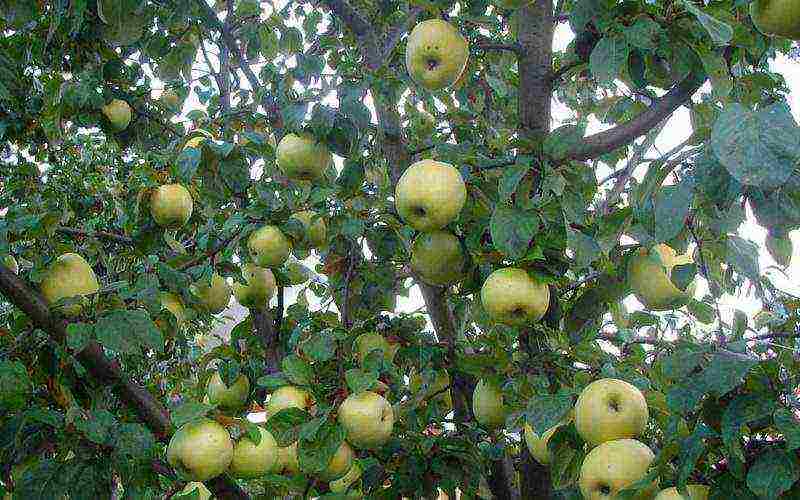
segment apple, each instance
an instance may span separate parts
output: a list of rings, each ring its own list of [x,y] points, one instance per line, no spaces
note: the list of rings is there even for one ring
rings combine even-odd
[[[161,95],[159,100],[166,109],[172,112],[179,112],[181,109],[182,101],[178,93],[170,89],[166,89]]]
[[[248,284],[234,283],[232,288],[237,301],[242,305],[249,308],[258,308],[265,307],[275,292],[276,288],[276,282],[273,274],[270,270],[259,267],[251,263],[247,263],[242,266],[242,275]]]
[[[776,35],[796,40],[800,38],[800,4],[795,0],[756,0],[750,4],[750,12],[754,25],[763,33],[769,35]]]
[[[328,482],[342,478],[352,467],[354,458],[354,452],[345,440],[339,447],[329,463],[327,465],[325,470],[318,474],[318,479]]]
[[[207,311],[212,314],[217,314],[223,311],[229,304],[232,294],[231,288],[223,277],[215,273],[209,282],[204,282],[196,283],[194,287],[194,293],[198,298],[201,306]]]
[[[284,386],[277,389],[271,394],[264,407],[266,421],[267,420],[282,410],[289,408],[297,408],[307,410],[310,408],[313,402],[312,396],[305,390],[294,386]]]
[[[215,371],[207,383],[206,392],[210,404],[215,404],[220,408],[224,410],[235,411],[244,407],[250,391],[250,384],[249,379],[245,374],[240,374],[231,386],[227,386],[222,379],[218,371]]]
[[[426,159],[417,162],[408,167],[402,175],[397,184],[395,191],[395,202],[398,213],[404,221],[418,231],[430,231],[442,228],[457,218],[462,209],[466,199],[466,186],[460,172],[450,164],[433,160]]]
[[[280,448],[278,448],[278,457],[273,472],[280,474],[295,475],[300,473],[300,469],[297,451],[298,443],[296,442],[289,446]]]
[[[293,214],[290,218],[298,220],[304,226],[304,238],[302,243],[311,248],[320,248],[325,246],[327,242],[327,230],[325,220],[312,211],[301,211]]]
[[[439,230],[421,233],[412,243],[410,267],[426,283],[436,286],[447,286],[459,280],[463,275],[465,260],[463,249],[458,239],[451,233]]]
[[[178,495],[188,495],[194,492],[197,494],[196,499],[199,500],[211,500],[212,496],[211,492],[208,490],[202,482],[191,482],[186,484],[182,491]]]
[[[511,326],[520,326],[539,321],[544,315],[549,307],[550,293],[547,285],[530,276],[525,270],[511,267],[496,270],[486,279],[481,289],[481,299],[484,308],[491,318],[496,322]]]
[[[9,269],[12,273],[17,274],[19,273],[19,266],[17,261],[13,255],[6,255],[3,259],[3,265]]]
[[[406,67],[409,74],[416,83],[429,90],[437,90],[453,85],[462,73],[467,63],[469,53],[469,49],[467,41],[454,26],[441,19],[430,19],[417,24],[409,35],[406,50]]]
[[[505,425],[507,410],[504,404],[502,392],[500,388],[495,384],[486,380],[482,379],[476,384],[473,394],[473,400],[472,402],[473,412],[478,423],[483,426],[490,429],[498,428]]]
[[[184,479],[195,481],[205,481],[221,474],[228,468],[233,457],[233,445],[227,430],[221,425],[215,421],[207,418],[200,418],[181,426],[172,437],[169,443],[167,451],[167,460]]]
[[[274,470],[278,460],[278,445],[275,439],[271,433],[265,429],[259,426],[260,441],[257,445],[245,435],[236,443],[234,447],[232,460],[229,467],[229,472],[233,477],[241,479],[250,479],[262,476]]]
[[[382,335],[374,332],[369,332],[360,335],[354,340],[353,349],[360,364],[362,365],[370,352],[376,350],[380,350],[383,354],[384,360],[388,363],[392,363],[399,347],[398,345],[389,343]]]
[[[177,324],[180,325],[185,321],[185,309],[181,300],[177,295],[169,292],[161,292],[159,295],[161,306],[161,310],[167,309],[176,319]]]
[[[255,263],[260,266],[265,267],[279,267],[285,262],[291,251],[291,244],[289,240],[278,227],[271,225],[267,225],[258,229],[251,234],[248,240],[248,248]]]
[[[355,461],[345,475],[338,479],[329,483],[329,489],[334,493],[345,493],[350,487],[349,498],[361,498],[358,492],[352,489],[351,485],[360,479],[362,474],[361,467]]]
[[[605,500],[615,498],[620,491],[640,480],[646,475],[651,464],[654,459],[654,455],[650,448],[635,439],[620,439],[606,442],[592,449],[584,459],[580,470],[579,487],[584,499],[589,500]],[[658,485],[656,480],[651,488],[639,493],[634,499],[640,500],[651,499]]]
[[[98,292],[100,287],[96,276],[92,268],[78,253],[66,253],[59,256],[48,268],[40,285],[42,294],[47,303],[52,305],[60,300],[75,297],[84,297]],[[85,299],[78,303],[65,306],[61,309],[66,316],[75,316],[81,313],[83,306],[89,302]]]
[[[130,123],[132,116],[132,110],[128,103],[119,99],[114,99],[110,102],[102,107],[102,112],[110,122],[114,130],[118,131],[122,131],[126,129]]]
[[[392,407],[387,400],[378,394],[370,391],[366,391],[349,395],[338,408],[338,422],[346,430],[348,442],[354,447],[360,449],[377,449],[388,441],[392,433],[394,421],[394,413]]]
[[[681,495],[676,487],[667,488],[658,493],[654,500],[708,500],[710,488],[704,485],[687,485],[687,491],[689,495]]]
[[[161,186],[152,193],[150,200],[150,209],[152,217],[158,225],[170,229],[177,229],[183,226],[188,221],[192,214],[193,210],[193,200],[188,190],[183,186],[179,184],[169,184]]]
[[[667,245],[659,244],[649,251],[642,249],[630,258],[627,268],[628,278],[628,283],[637,299],[648,309],[655,311],[669,310],[683,306],[693,295],[694,291],[694,284],[690,284],[684,292],[674,285],[670,278],[673,266],[687,264],[692,261],[690,256],[677,256],[675,251]]]
[[[276,161],[279,168],[288,178],[299,180],[314,180],[323,176],[326,170],[332,162],[332,155],[326,146],[309,135],[286,134],[278,144],[276,152]]]
[[[440,393],[430,400],[437,402],[445,413],[449,413],[453,409],[452,397],[449,389],[445,391],[451,384],[450,378],[447,372],[442,370],[435,373],[434,381],[430,381],[423,397],[425,398],[433,394]],[[409,381],[409,388],[410,392],[416,395],[422,390],[423,380],[420,374],[414,371],[410,374]]]
[[[560,423],[548,429],[539,437],[527,422],[524,426],[524,438],[529,451],[533,458],[542,465],[549,465],[552,460],[552,457],[548,447],[549,440],[563,424]]]
[[[771,231],[767,234],[765,241],[766,247],[773,260],[782,268],[786,268],[790,265],[793,252],[793,245],[791,240],[787,234],[778,234]]]
[[[649,418],[648,406],[642,393],[634,386],[622,380],[606,378],[595,381],[588,385],[581,393],[575,405],[575,423],[577,431],[585,441],[591,445],[597,445],[608,441],[639,436],[644,430]]]

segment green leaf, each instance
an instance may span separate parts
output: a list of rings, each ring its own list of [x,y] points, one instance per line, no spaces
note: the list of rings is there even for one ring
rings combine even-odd
[[[715,432],[700,422],[689,437],[682,439],[678,454],[678,484],[685,484],[695,469],[697,462],[706,450],[705,440],[716,436]]]
[[[739,441],[742,426],[758,420],[770,415],[773,411],[776,405],[775,401],[761,394],[746,394],[735,398],[730,402],[725,411],[722,418],[722,438],[726,448],[743,462],[745,458]]]
[[[743,184],[768,189],[783,185],[800,163],[800,132],[789,109],[782,103],[772,105],[753,113],[739,103],[728,106],[720,115],[714,125],[711,140],[711,146],[718,159],[734,178]]]
[[[597,44],[591,54],[590,59],[590,67],[592,74],[597,81],[602,84],[611,82],[619,76],[629,57],[630,47],[623,37],[616,36],[609,36],[601,39]]]
[[[78,418],[75,422],[77,429],[90,441],[102,445],[108,444],[110,440],[116,431],[117,421],[113,414],[105,410],[98,410],[89,414],[87,419]]]
[[[67,346],[72,350],[76,352],[81,351],[92,339],[94,328],[92,324],[80,323],[70,323],[67,327]]]
[[[750,468],[747,475],[747,484],[751,491],[761,498],[776,499],[791,488],[794,483],[800,478],[800,467],[796,456],[783,450],[771,449],[762,454]]]
[[[779,408],[773,415],[773,421],[779,432],[783,434],[785,441],[784,445],[789,452],[800,448],[800,422],[788,408]]]
[[[275,374],[273,375],[265,375],[258,378],[256,382],[258,386],[266,388],[266,390],[271,392],[278,388],[285,386],[289,384],[285,377],[281,374]]]
[[[742,354],[726,351],[718,351],[713,357],[708,367],[704,369],[703,374],[705,381],[705,385],[709,390],[714,392],[720,397],[725,395],[741,384],[743,379],[752,368],[758,364],[758,359]]]
[[[144,425],[136,423],[122,423],[114,430],[113,437],[114,454],[129,460],[133,459],[142,461],[153,457],[156,450],[156,442],[154,436]]]
[[[677,288],[685,292],[689,286],[694,280],[697,274],[697,265],[693,263],[683,264],[672,267],[670,275],[670,280]]]
[[[552,131],[546,138],[543,145],[544,153],[551,158],[558,160],[565,158],[570,151],[574,151],[576,147],[582,142],[586,128],[584,123],[578,124],[570,124],[562,126]]]
[[[651,49],[656,48],[658,42],[663,31],[660,25],[647,16],[642,16],[637,18],[636,22],[630,26],[624,29],[624,35],[629,44],[640,49]]]
[[[598,243],[591,237],[579,231],[567,228],[567,241],[569,248],[573,251],[574,255],[575,265],[577,269],[581,269],[591,264],[601,256],[601,249]]]
[[[378,377],[377,373],[354,368],[346,371],[345,376],[347,385],[351,392],[356,393],[369,390],[374,386],[377,381]]]
[[[696,300],[690,300],[687,304],[688,311],[699,321],[704,324],[710,324],[714,322],[716,318],[714,307],[708,303]]]
[[[541,435],[548,430],[560,422],[573,406],[573,399],[572,395],[566,394],[559,394],[551,395],[535,395],[529,400],[525,414],[527,423],[531,426],[536,434]]]
[[[691,208],[694,196],[693,183],[691,177],[686,177],[676,185],[663,186],[657,191],[654,202],[654,215],[655,225],[654,236],[657,242],[665,242],[672,239],[679,234],[685,224],[685,220]]]
[[[666,398],[667,404],[671,411],[681,414],[687,414],[695,410],[700,401],[708,391],[704,384],[704,380],[700,380],[687,382],[671,387],[667,392]]]
[[[32,384],[24,365],[16,361],[0,361],[0,409],[5,411],[19,410],[25,408],[31,395],[32,389]]]
[[[291,407],[282,410],[269,418],[264,426],[274,437],[280,447],[286,447],[297,441],[302,426],[310,420],[310,415],[305,411],[295,407]]]
[[[310,385],[314,379],[314,374],[313,370],[309,364],[296,355],[292,354],[284,358],[281,363],[283,373],[292,383],[300,385]]]
[[[330,329],[326,329],[315,334],[301,345],[302,352],[310,358],[318,362],[324,362],[333,358],[336,348],[335,339]]]
[[[728,45],[732,39],[733,35],[733,29],[730,25],[715,18],[706,13],[699,8],[692,2],[688,0],[681,0],[684,7],[696,17],[701,24],[708,32],[716,45]]]
[[[157,328],[146,311],[139,309],[129,311],[125,310],[113,311],[98,319],[94,328],[98,341],[105,347],[120,353],[129,354],[140,354],[142,349],[152,349],[158,352],[163,351],[164,343],[161,331]]]
[[[345,431],[334,422],[326,422],[314,433],[313,438],[307,439],[301,437],[298,446],[298,459],[301,469],[305,472],[312,474],[317,474],[323,471],[327,466],[345,439]]]
[[[189,401],[179,405],[170,412],[170,417],[172,422],[175,427],[179,427],[189,422],[205,416],[210,411],[214,408],[214,406],[193,401]]]
[[[513,195],[523,177],[530,171],[530,167],[528,165],[516,164],[504,169],[501,177],[498,182],[498,193],[500,201],[506,201]]]
[[[736,270],[745,276],[755,281],[760,280],[760,270],[758,261],[759,251],[758,246],[754,243],[737,236],[729,235],[727,243],[727,262],[731,264]]]
[[[490,230],[494,246],[501,252],[514,259],[519,259],[524,257],[533,238],[537,234],[539,225],[539,217],[533,212],[499,205],[495,210],[490,221]]]
[[[177,171],[179,180],[184,183],[189,183],[196,173],[201,161],[202,153],[202,144],[197,148],[191,147],[183,149],[177,160]]]

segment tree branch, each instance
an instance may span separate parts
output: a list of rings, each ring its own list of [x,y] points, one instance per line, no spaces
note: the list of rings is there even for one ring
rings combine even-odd
[[[417,19],[424,9],[420,7],[413,7],[406,15],[405,21],[391,28],[385,33],[384,38],[378,53],[378,60],[384,65],[390,58],[390,56],[404,34],[409,31],[417,23]]]
[[[83,237],[110,241],[116,243],[127,246],[134,246],[134,241],[132,238],[107,231],[98,231],[90,232],[62,226],[58,226],[55,231],[62,234],[78,237]]]
[[[350,4],[348,0],[323,0],[323,3],[327,5],[336,17],[337,17],[348,27],[361,42],[373,35],[373,28],[369,21],[355,8]]]

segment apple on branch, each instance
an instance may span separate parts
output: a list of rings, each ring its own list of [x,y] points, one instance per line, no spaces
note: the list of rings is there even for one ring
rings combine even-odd
[[[597,445],[604,442],[624,438],[633,438],[639,436],[644,430],[649,418],[649,413],[647,403],[641,391],[631,384],[623,380],[606,378],[595,381],[588,385],[581,393],[575,405],[575,423],[577,431],[585,441],[591,445]]]
[[[430,19],[417,24],[409,35],[406,50],[406,65],[408,73],[415,82],[429,90],[438,90],[453,85],[462,73],[466,66],[469,54],[469,48],[466,40],[452,24],[440,19]]]
[[[453,166],[449,164],[432,160],[421,160],[408,167],[398,181],[395,191],[395,201],[398,213],[405,222],[418,231],[430,231],[442,228],[456,219],[461,211],[466,200],[466,187],[460,172]]]
[[[354,447],[360,449],[377,449],[388,441],[392,433],[394,422],[394,413],[392,407],[387,400],[378,394],[370,391],[366,391],[349,395],[338,408],[338,421],[347,433],[347,440]]]

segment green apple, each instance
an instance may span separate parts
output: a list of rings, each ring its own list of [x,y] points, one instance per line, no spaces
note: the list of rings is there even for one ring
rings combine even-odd
[[[710,490],[708,486],[702,485],[687,485],[688,496],[679,493],[676,487],[667,488],[658,493],[654,500],[708,500]]]
[[[196,491],[197,493],[197,500],[211,500],[212,496],[211,492],[208,490],[202,482],[190,482],[182,489],[179,495],[188,495]]]
[[[215,371],[207,383],[206,392],[210,404],[216,404],[220,409],[233,411],[242,409],[245,405],[250,391],[250,384],[249,379],[245,374],[240,374],[231,386],[226,386],[218,371]]]
[[[607,500],[615,498],[620,491],[642,479],[646,475],[651,464],[654,459],[654,455],[650,448],[637,440],[629,439],[620,439],[606,442],[592,449],[584,459],[580,470],[579,487],[584,499],[589,500]],[[641,492],[633,499],[640,500],[651,499],[658,485],[656,480],[650,489]]]
[[[766,237],[765,242],[766,248],[773,259],[780,267],[785,268],[789,266],[791,262],[793,251],[793,245],[791,240],[787,234],[777,234],[771,231],[770,231]]]
[[[383,353],[384,360],[388,363],[392,363],[399,347],[398,345],[389,343],[382,335],[374,332],[369,332],[359,335],[354,341],[353,346],[353,350],[358,360],[359,364],[363,364],[368,355],[371,351],[378,350]]]
[[[329,483],[330,490],[334,493],[342,493],[346,492],[350,486],[361,478],[362,472],[361,467],[355,461],[345,475],[338,479]],[[352,495],[356,493],[351,487],[350,495]],[[360,498],[360,496],[355,497],[353,496],[349,496],[349,498]]]
[[[278,457],[273,471],[277,474],[295,475],[300,473],[300,469],[297,451],[298,443],[296,442],[289,446],[281,448],[278,448]]]
[[[548,286],[530,276],[525,270],[516,268],[503,268],[494,271],[485,281],[481,289],[481,300],[486,311],[494,321],[511,326],[521,326],[539,321],[544,315],[549,307],[550,295]]]
[[[193,210],[193,201],[189,192],[183,185],[177,184],[169,184],[161,186],[152,193],[150,200],[150,209],[152,217],[158,225],[170,229],[177,229],[183,226],[188,221],[192,214]]]
[[[325,145],[307,134],[286,134],[278,145],[276,152],[276,160],[279,168],[289,179],[306,180],[314,180],[322,177],[332,161],[331,153]]]
[[[345,440],[339,447],[331,460],[323,471],[318,475],[318,479],[328,482],[342,478],[352,467],[354,458],[354,452]]]
[[[242,274],[247,284],[234,283],[232,288],[237,301],[242,305],[249,308],[258,308],[265,307],[274,294],[276,289],[276,282],[273,273],[269,270],[250,263],[242,265]]]
[[[274,470],[278,460],[278,445],[275,439],[271,433],[265,429],[259,426],[260,440],[258,446],[245,435],[234,445],[233,456],[229,469],[230,474],[235,478],[244,479],[250,479],[262,476]]]
[[[161,310],[167,309],[176,319],[177,324],[180,325],[185,321],[185,309],[181,300],[177,295],[169,292],[161,292],[159,295],[161,306]]]
[[[427,389],[422,397],[426,398],[430,395],[440,393],[431,399],[437,402],[445,413],[449,413],[453,407],[452,398],[450,390],[444,390],[451,385],[450,377],[447,372],[442,370],[435,373],[434,380],[429,382]],[[412,394],[416,395],[422,390],[423,382],[422,376],[414,370],[410,375],[409,380],[409,389]]]
[[[195,481],[205,481],[221,474],[228,468],[233,457],[233,445],[227,430],[221,425],[215,421],[207,418],[201,418],[185,424],[179,428],[170,440],[167,451],[167,460],[184,479]]]
[[[469,56],[469,49],[467,41],[454,26],[441,19],[430,19],[417,24],[409,35],[406,50],[406,67],[409,74],[416,83],[429,90],[438,90],[449,86],[455,83],[464,70]]]
[[[683,306],[693,295],[695,286],[691,283],[684,292],[673,284],[670,278],[673,266],[691,263],[691,256],[677,256],[675,251],[667,245],[659,244],[649,251],[642,249],[630,258],[627,268],[628,283],[637,299],[648,309],[655,311],[668,310]]]
[[[223,277],[215,273],[209,282],[200,282],[195,284],[194,289],[194,293],[198,298],[201,306],[207,311],[212,314],[217,314],[223,311],[229,304],[232,294],[231,288]]]
[[[466,186],[460,172],[451,164],[426,159],[417,162],[408,167],[398,181],[395,191],[395,202],[398,213],[404,221],[418,231],[430,231],[442,228],[457,218],[462,209],[466,199]]]
[[[754,24],[761,32],[770,35],[775,35],[797,40],[800,39],[800,4],[795,0],[756,0],[750,4],[750,13]]]
[[[473,394],[473,400],[472,402],[473,412],[478,423],[483,426],[490,429],[498,428],[505,425],[507,410],[504,403],[501,389],[495,384],[486,380],[481,379],[476,385]]]
[[[458,239],[451,233],[439,230],[424,232],[418,235],[412,244],[410,265],[413,271],[426,283],[436,286],[446,286],[458,281],[463,275],[465,263],[464,252]]]
[[[549,440],[562,424],[560,423],[548,429],[540,436],[536,434],[530,425],[526,423],[524,426],[524,438],[529,451],[535,460],[543,465],[548,465],[552,462],[552,457],[548,447]]]
[[[639,436],[644,430],[649,418],[649,413],[647,403],[642,393],[634,386],[622,380],[606,378],[595,381],[588,385],[581,393],[575,405],[575,423],[577,431],[585,441],[591,445],[597,445],[607,441],[625,438],[633,438]]]
[[[338,422],[346,430],[348,442],[354,447],[360,449],[377,449],[388,441],[392,433],[394,421],[394,415],[392,407],[387,400],[378,394],[370,391],[366,391],[352,394],[345,399],[338,409]]]
[[[51,306],[60,300],[76,297],[84,297],[98,292],[100,287],[96,276],[92,268],[78,253],[66,253],[59,256],[48,268],[40,285],[42,294],[45,299]],[[63,315],[72,316],[79,315],[87,302],[84,298],[80,303],[71,304],[62,308]]]
[[[3,259],[3,265],[9,269],[12,273],[17,274],[19,273],[19,266],[17,261],[13,255],[6,255]]]
[[[119,99],[114,99],[110,102],[102,107],[102,112],[106,117],[116,131],[122,131],[126,129],[130,123],[132,116],[132,110],[128,103]]]
[[[248,240],[248,248],[255,263],[260,266],[272,268],[281,266],[287,259],[291,251],[291,244],[289,240],[278,227],[271,225],[263,226],[252,233]]]
[[[293,386],[284,386],[275,390],[270,396],[265,405],[264,412],[267,420],[282,410],[289,408],[297,408],[307,410],[310,408],[313,402],[312,396],[306,390]]]
[[[293,214],[290,218],[300,221],[304,228],[304,239],[302,243],[306,246],[313,248],[321,248],[325,246],[327,242],[327,230],[325,220],[312,211],[301,211]]]

